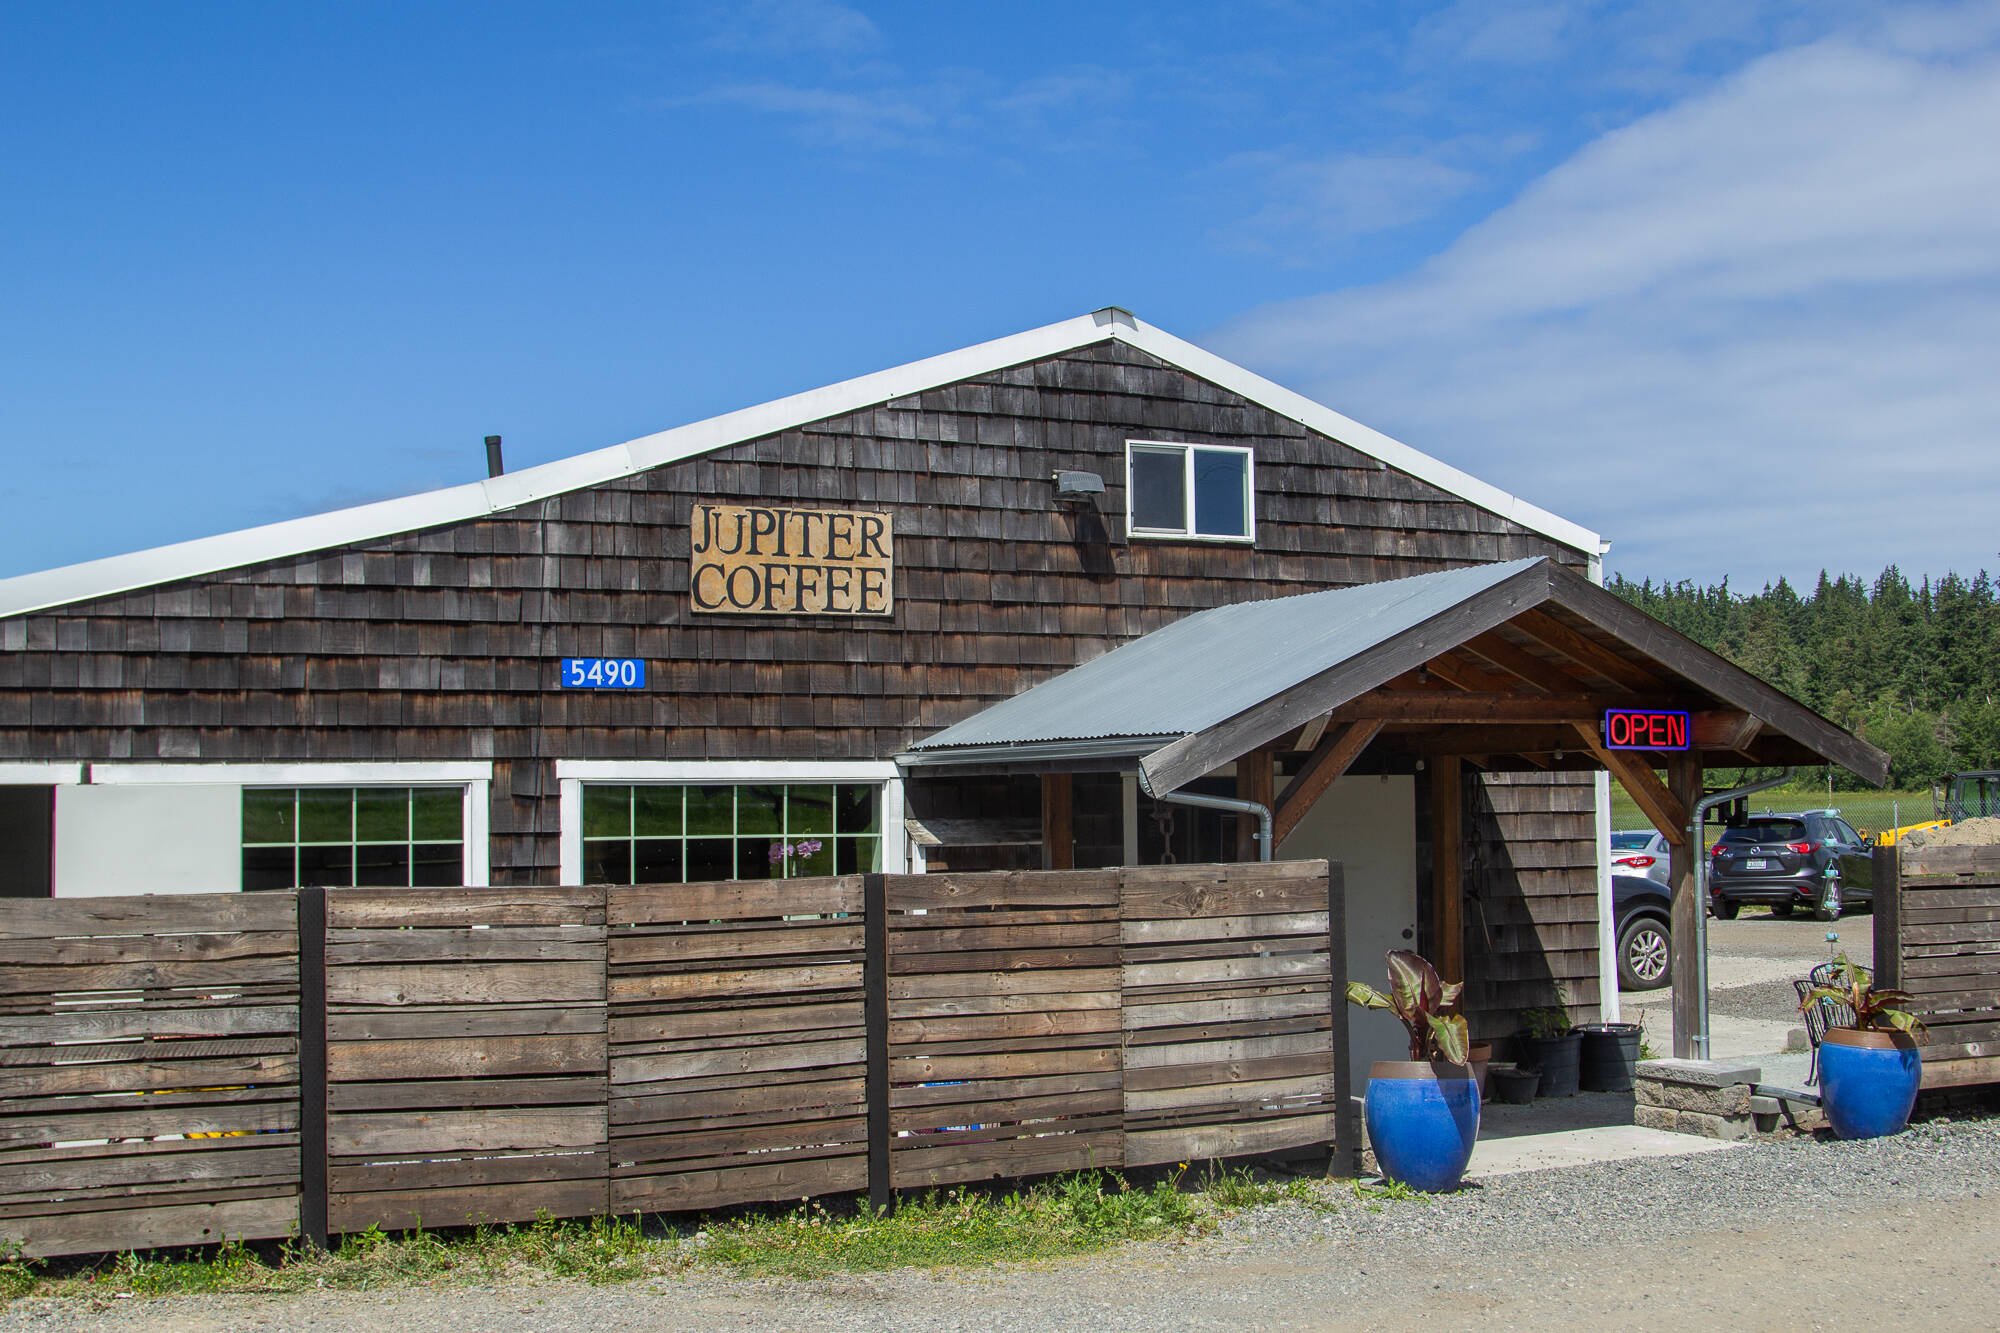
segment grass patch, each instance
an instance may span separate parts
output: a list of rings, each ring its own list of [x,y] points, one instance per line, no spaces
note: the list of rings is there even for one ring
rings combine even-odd
[[[814,1202],[783,1213],[755,1212],[710,1221],[700,1231],[641,1226],[639,1219],[554,1220],[444,1232],[366,1232],[345,1237],[331,1253],[315,1253],[293,1244],[241,1245],[143,1255],[130,1253],[94,1261],[0,1262],[0,1304],[30,1295],[103,1300],[201,1293],[281,1293],[323,1289],[365,1289],[537,1279],[606,1283],[682,1273],[697,1264],[752,1275],[811,1277],[835,1272],[1029,1262],[1089,1253],[1128,1241],[1204,1234],[1215,1229],[1214,1212],[1264,1200],[1268,1187],[1252,1184],[1244,1172],[1212,1177],[1230,1202],[1183,1192],[1178,1171],[1147,1187],[1134,1186],[1115,1173],[1088,1171],[1005,1192],[952,1189],[905,1200],[893,1213],[877,1214],[864,1205],[839,1211]]]
[[[865,1209],[843,1217],[814,1204],[780,1216],[745,1217],[709,1229],[700,1262],[731,1267],[748,1274],[811,1277],[837,1271],[864,1271],[913,1266],[926,1268],[1033,1261],[1093,1252],[1121,1242],[1202,1233],[1214,1224],[1178,1186],[1178,1174],[1145,1189],[1133,1187],[1117,1174],[1088,1171],[1000,1195],[964,1190],[934,1191],[881,1215]]]

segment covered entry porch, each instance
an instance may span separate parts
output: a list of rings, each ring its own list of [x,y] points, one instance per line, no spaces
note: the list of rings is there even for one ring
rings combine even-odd
[[[1356,976],[1374,976],[1386,947],[1417,947],[1466,988],[1475,1036],[1511,1034],[1523,1010],[1563,1003],[1577,1019],[1616,1017],[1607,786],[1618,781],[1672,847],[1676,1054],[1695,1052],[1695,861],[1703,849],[1691,817],[1712,769],[1834,762],[1878,783],[1888,770],[1884,753],[1552,560],[1539,558],[1224,607],[1187,617],[945,729],[897,757],[909,780],[913,839],[958,867],[1009,843],[1052,867],[1189,859],[1329,857],[1347,868],[1350,956]],[[1654,735],[1606,734],[1606,715],[1623,710],[1682,719]],[[1368,1058],[1370,1036],[1356,1032],[1356,1061]]]

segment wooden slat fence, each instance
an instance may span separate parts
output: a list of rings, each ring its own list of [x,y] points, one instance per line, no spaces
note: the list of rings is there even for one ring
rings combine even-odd
[[[614,888],[611,892],[611,1210],[616,1213],[675,1211],[860,1190],[868,1184],[863,976],[863,879],[847,878]]]
[[[865,1190],[885,1204],[897,1188],[1354,1143],[1345,1115],[1344,916],[1338,870],[1315,863],[840,878],[618,888],[310,889],[281,893],[0,903],[0,1246],[40,1255],[534,1218],[690,1210]]]
[[[33,1256],[286,1235],[299,1224],[299,970],[295,895],[232,894],[0,902],[0,1246]]]
[[[1132,1166],[1274,1151],[1332,1141],[1336,1106],[1335,1025],[1345,1046],[1344,996],[1336,1000],[1332,989],[1328,877],[1322,863],[1279,863],[1252,866],[1150,867],[1124,870],[1122,897],[1125,1161]]]
[[[1925,1088],[2000,1083],[2000,847],[1896,847],[1876,851],[1875,944],[1878,983],[1915,992],[1930,1036],[1923,1050]]]
[[[884,887],[887,911],[888,1088],[890,1184],[896,1189],[1123,1164],[1118,870],[892,876]]]
[[[327,1229],[333,1232],[509,1221],[604,1212],[608,1128],[605,888],[354,889],[326,891]]]

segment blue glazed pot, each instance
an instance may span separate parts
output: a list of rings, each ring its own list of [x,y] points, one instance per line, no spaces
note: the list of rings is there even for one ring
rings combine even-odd
[[[1481,1104],[1477,1083],[1469,1067],[1442,1063],[1379,1061],[1373,1064],[1364,1099],[1364,1114],[1368,1137],[1385,1176],[1421,1191],[1436,1192],[1454,1189],[1462,1178],[1476,1142]]]
[[[1833,1028],[1826,1033],[1820,1051],[1822,1106],[1836,1135],[1845,1140],[1895,1135],[1905,1129],[1921,1083],[1921,1054],[1915,1042],[1905,1033]]]

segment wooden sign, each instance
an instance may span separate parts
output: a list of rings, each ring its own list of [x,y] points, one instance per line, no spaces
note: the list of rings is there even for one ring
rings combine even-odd
[[[694,611],[713,613],[801,615],[889,615],[894,604],[891,515],[883,513],[697,503],[692,510],[690,592]]]

